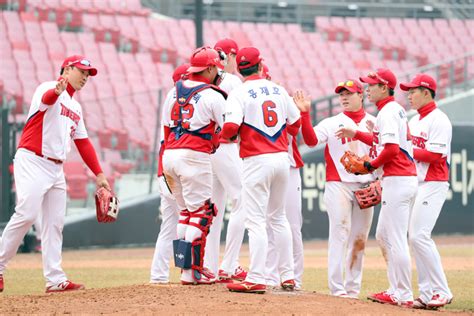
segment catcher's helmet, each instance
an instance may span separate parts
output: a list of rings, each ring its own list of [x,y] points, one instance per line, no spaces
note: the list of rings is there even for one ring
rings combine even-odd
[[[209,47],[202,47],[195,50],[190,58],[191,67],[188,68],[187,73],[193,73],[200,72],[211,66],[216,66],[222,69],[222,64],[221,64],[219,55],[218,55],[217,51]]]

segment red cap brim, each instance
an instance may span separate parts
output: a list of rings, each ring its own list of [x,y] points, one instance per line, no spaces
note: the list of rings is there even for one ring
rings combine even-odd
[[[359,91],[358,87],[354,85],[353,87],[341,86],[336,87],[335,89],[335,93],[339,93],[344,89],[352,93],[361,93],[361,91]]]
[[[98,72],[96,68],[83,65],[79,63],[78,64],[74,64],[74,66],[80,69],[84,70],[88,70],[90,76],[96,76]]]
[[[401,83],[400,86],[401,90],[405,91],[409,91],[412,88],[420,87],[420,85],[411,83]]]
[[[374,78],[366,77],[361,77],[358,79],[362,82],[369,84],[376,84],[381,83],[378,79]]]

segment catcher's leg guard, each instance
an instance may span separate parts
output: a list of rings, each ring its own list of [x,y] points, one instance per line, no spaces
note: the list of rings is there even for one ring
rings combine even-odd
[[[203,274],[208,278],[213,279],[214,277],[212,273],[203,267],[204,261],[205,250],[206,242],[206,236],[208,235],[210,226],[211,226],[213,218],[217,213],[217,208],[212,204],[210,200],[207,200],[203,206],[196,211],[191,214],[191,219],[188,225],[193,226],[197,228],[201,231],[201,235],[192,241],[192,247],[191,251],[192,255],[192,263],[193,277],[196,282],[200,281]]]
[[[177,227],[177,233],[178,239],[185,239],[186,229],[189,223],[191,213],[186,209],[182,210],[181,210]]]
[[[179,219],[177,227],[177,231],[178,239],[173,240],[173,247],[175,266],[184,269],[191,269],[191,242],[183,240],[185,239],[186,228],[188,227],[190,217],[190,213],[186,208],[180,212]]]

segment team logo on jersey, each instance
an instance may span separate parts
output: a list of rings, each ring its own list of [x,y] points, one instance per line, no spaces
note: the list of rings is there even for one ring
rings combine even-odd
[[[76,124],[78,124],[80,120],[80,115],[76,113],[64,105],[65,104],[60,103],[61,107],[61,110],[60,115],[65,116],[69,118]]]
[[[412,137],[412,144],[416,147],[421,149],[425,149],[426,145],[426,141],[427,139],[422,136],[421,137],[413,136]]]
[[[428,206],[428,202],[426,201],[425,200],[422,204],[426,206],[427,204]]]
[[[186,98],[182,97],[180,97],[178,101],[181,103],[184,103],[186,100]]]

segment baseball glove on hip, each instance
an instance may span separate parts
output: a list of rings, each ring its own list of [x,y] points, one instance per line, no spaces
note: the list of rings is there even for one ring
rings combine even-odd
[[[340,161],[341,163],[344,167],[347,172],[352,174],[361,175],[370,173],[372,170],[367,169],[366,164],[370,165],[370,158],[366,155],[362,157],[357,156],[356,154],[350,151],[345,151],[344,155],[341,157]]]
[[[119,201],[117,197],[110,191],[102,187],[97,190],[95,195],[96,211],[97,219],[99,223],[103,223],[112,222],[116,221],[118,216],[119,210]]]
[[[354,192],[357,201],[361,209],[365,209],[376,205],[380,203],[382,195],[382,190],[381,185],[379,179],[370,183],[364,187]]]

